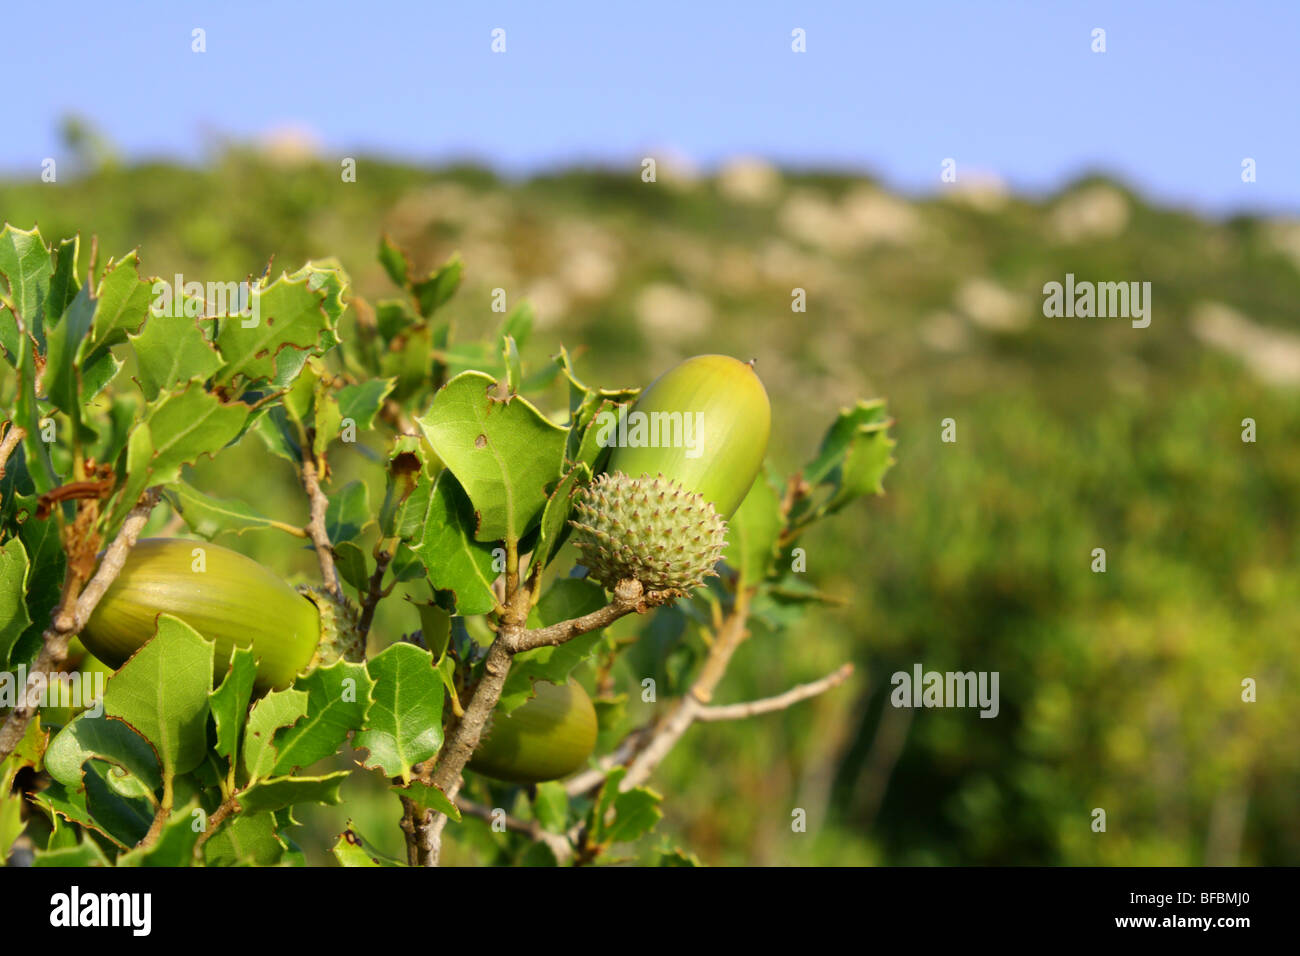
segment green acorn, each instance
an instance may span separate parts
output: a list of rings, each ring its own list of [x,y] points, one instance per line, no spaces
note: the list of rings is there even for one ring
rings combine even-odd
[[[541,681],[534,683],[535,696],[506,716],[494,713],[469,764],[469,768],[488,777],[514,783],[536,783],[566,776],[581,768],[594,749],[597,735],[597,718],[593,704],[582,686],[572,680],[563,686]]]
[[[144,539],[131,548],[122,569],[99,602],[80,636],[90,653],[115,669],[155,635],[158,614],[167,613],[184,621],[215,644],[215,673],[223,674],[235,647],[251,647],[258,660],[256,684],[258,691],[285,687],[303,670],[339,659],[360,660],[364,650],[356,626],[356,611],[345,601],[337,601],[322,590],[299,592],[257,562],[233,550],[206,542],[181,539]]]
[[[646,589],[688,591],[700,585],[710,575],[726,544],[726,522],[743,501],[763,464],[770,431],[770,402],[751,365],[722,355],[703,355],[685,361],[653,381],[626,415],[596,424],[598,442],[614,446],[606,475],[577,493],[570,523],[590,577],[611,591],[623,578],[636,578]]]
[[[771,413],[769,398],[752,365],[724,355],[702,355],[686,360],[660,376],[645,389],[616,432],[603,437],[614,447],[607,469],[633,476],[662,474],[688,491],[701,494],[725,521],[729,519],[743,501],[763,465],[770,433]]]

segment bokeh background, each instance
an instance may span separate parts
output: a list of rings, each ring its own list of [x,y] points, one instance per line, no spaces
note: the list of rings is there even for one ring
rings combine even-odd
[[[836,410],[859,397],[888,397],[899,442],[885,497],[858,505],[808,538],[809,576],[842,604],[760,630],[737,658],[721,694],[727,702],[777,692],[852,659],[859,670],[849,685],[777,716],[694,727],[653,780],[667,798],[661,831],[711,864],[1294,864],[1300,861],[1300,663],[1300,391],[1300,70],[1293,55],[1300,17],[1288,4],[906,5],[868,12],[855,5],[563,6],[386,4],[379,8],[140,3],[128,12],[87,4],[60,26],[57,62],[28,42],[9,49],[10,68],[33,81],[7,105],[0,147],[0,218],[55,238],[79,231],[108,255],[139,247],[146,272],[224,280],[333,255],[368,299],[392,294],[373,252],[385,230],[429,269],[459,250],[468,269],[451,310],[463,331],[495,329],[491,289],[531,299],[539,318],[530,358],[581,345],[583,377],[609,386],[642,383],[685,356],[710,350],[754,358],[775,403],[772,465],[785,473],[806,461]],[[899,710],[888,705],[890,673],[925,669],[1000,672],[1001,714],[991,721],[970,710]],[[291,473],[247,442],[192,476],[210,492],[242,495],[289,521],[306,517]],[[1071,272],[1081,279],[1152,283],[1153,322],[1044,318],[1042,286]],[[357,774],[344,807],[310,813],[301,843],[318,862],[349,815],[371,840],[398,856],[397,802]],[[293,542],[255,533],[231,543],[304,578],[315,565]],[[393,601],[376,628],[380,642],[417,626]],[[360,455],[335,463],[341,482],[378,476]],[[9,36],[37,36],[30,6],[5,17]],[[471,828],[454,861],[484,860]],[[791,832],[791,808],[808,810],[808,833]],[[808,312],[791,312],[793,288],[807,290]],[[340,180],[342,158],[356,159],[356,183]],[[807,53],[791,51],[792,29],[806,29]],[[1242,679],[1258,681],[1258,701],[1242,702]],[[657,182],[642,182],[643,158],[657,159]],[[939,441],[944,418],[956,420],[957,442]],[[490,52],[495,27],[506,29],[506,53]],[[57,182],[40,181],[44,159],[57,160]],[[1106,53],[1091,51],[1093,28],[1106,29]],[[940,181],[943,160],[956,160],[957,182]],[[192,29],[205,29],[207,52],[192,52]],[[1089,569],[1097,547],[1108,553],[1104,575]],[[1242,159],[1256,160],[1257,180],[1242,181]],[[1244,418],[1256,421],[1257,442],[1242,442]],[[1107,832],[1090,828],[1097,807],[1107,810]]]

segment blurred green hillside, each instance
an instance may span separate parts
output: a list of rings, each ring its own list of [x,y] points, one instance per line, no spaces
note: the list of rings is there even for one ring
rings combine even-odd
[[[774,402],[773,464],[786,472],[807,459],[837,409],[859,397],[887,396],[899,442],[885,497],[857,506],[807,539],[809,580],[843,600],[841,607],[788,623],[774,608],[736,660],[718,698],[725,703],[778,692],[853,659],[860,669],[848,685],[779,715],[695,727],[654,778],[667,815],[661,828],[713,864],[1300,864],[1300,314],[1300,224],[1244,218],[1217,223],[1157,207],[1102,177],[1079,181],[1055,196],[1030,202],[983,181],[915,202],[846,175],[786,174],[757,162],[737,162],[704,179],[659,166],[658,183],[642,183],[639,170],[567,171],[516,183],[472,167],[429,170],[358,156],[356,183],[341,182],[338,161],[282,146],[272,149],[229,148],[203,169],[93,162],[54,183],[0,181],[0,218],[53,239],[79,231],[107,257],[140,247],[143,272],[224,281],[333,256],[351,273],[354,293],[370,300],[391,294],[374,250],[385,230],[426,270],[460,251],[467,281],[448,309],[468,335],[496,328],[492,289],[532,300],[539,318],[531,359],[581,346],[580,373],[601,385],[641,384],[684,356],[712,350],[755,359]],[[888,706],[889,675],[921,662],[926,669],[1000,672],[1001,714],[989,721],[973,710],[901,710]],[[1043,284],[1069,274],[1088,281],[1150,281],[1154,305],[1149,329],[1118,319],[1043,318]],[[194,480],[212,490],[239,488],[263,509],[300,518],[305,510],[291,477],[241,445],[239,475],[199,468]],[[234,545],[307,575],[314,563],[292,543],[249,535]],[[395,834],[396,802],[374,804],[371,832]],[[343,824],[333,808],[313,818],[323,848]],[[808,833],[791,832],[791,810],[807,810]],[[1093,808],[1107,810],[1107,833],[1091,831]],[[1257,681],[1258,702],[1242,702],[1242,679]],[[1106,573],[1091,571],[1093,548],[1106,549]],[[391,639],[415,621],[380,620]],[[1243,418],[1257,422],[1258,441],[1242,442]],[[793,289],[806,290],[807,312],[791,311]],[[946,418],[955,420],[957,442],[939,440]],[[463,842],[457,860],[479,859],[473,841]]]

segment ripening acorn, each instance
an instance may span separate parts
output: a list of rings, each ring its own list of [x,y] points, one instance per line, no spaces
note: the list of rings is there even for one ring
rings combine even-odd
[[[144,539],[131,549],[120,573],[106,591],[80,635],[90,653],[115,669],[155,635],[158,615],[164,612],[179,618],[215,644],[215,673],[223,675],[235,647],[250,647],[257,658],[257,690],[285,687],[306,669],[344,657],[359,661],[363,650],[356,628],[356,612],[346,601],[337,601],[322,590],[296,590],[270,570],[243,554],[211,543],[181,539]]]
[[[469,768],[485,776],[512,783],[537,783],[567,776],[584,766],[595,747],[598,727],[596,712],[588,694],[577,682],[571,680],[564,686],[538,680],[534,685],[535,696],[506,716],[493,713],[469,764]]]
[[[607,470],[633,476],[660,474],[680,484],[687,492],[701,494],[725,521],[729,519],[746,497],[764,461],[770,433],[771,411],[768,396],[752,365],[724,355],[700,355],[684,361],[656,379],[642,392],[627,418],[626,435],[622,425]]]
[[[648,589],[690,591],[710,575],[725,546],[726,522],[746,497],[762,466],[770,433],[771,411],[767,394],[752,365],[721,354],[692,357],[659,377],[645,390],[625,416],[598,423],[598,442],[614,446],[605,475],[576,495],[571,525],[590,577],[611,590],[624,578],[636,578]]]

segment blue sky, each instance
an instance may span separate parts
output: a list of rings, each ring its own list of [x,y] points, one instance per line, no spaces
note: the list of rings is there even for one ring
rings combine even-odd
[[[514,175],[579,161],[632,163],[652,149],[669,146],[705,168],[731,155],[754,154],[801,167],[830,166],[868,171],[907,191],[936,189],[943,158],[956,158],[958,174],[990,170],[1018,189],[1049,190],[1087,170],[1107,170],[1159,200],[1221,214],[1239,210],[1300,212],[1300,2],[1058,2],[652,3],[276,2],[135,0],[51,8],[25,2],[5,9],[4,32],[10,87],[0,145],[0,171],[38,176],[41,158],[59,155],[57,119],[72,110],[94,121],[128,155],[202,159],[217,133],[249,138],[284,125],[305,127],[340,156],[374,151],[424,161],[474,157]],[[206,29],[207,53],[190,52],[192,28]],[[1241,182],[1242,158],[1256,159],[1257,183]],[[807,53],[791,52],[791,29],[806,30]],[[506,54],[491,53],[491,30],[506,30]],[[1106,53],[1091,52],[1091,30],[1106,29]]]

